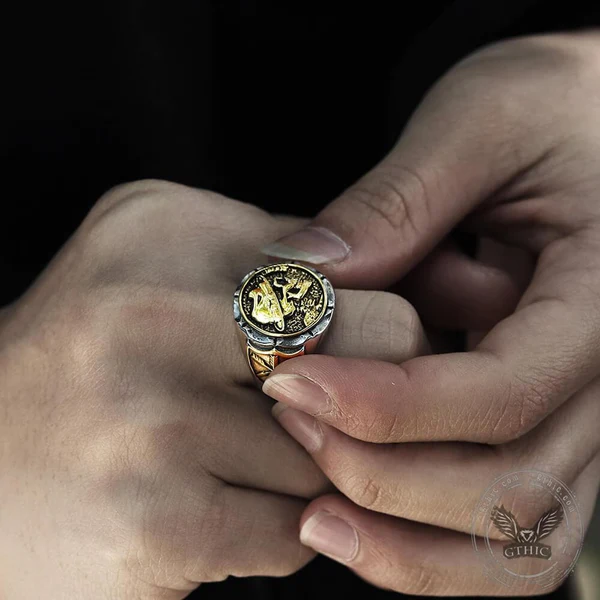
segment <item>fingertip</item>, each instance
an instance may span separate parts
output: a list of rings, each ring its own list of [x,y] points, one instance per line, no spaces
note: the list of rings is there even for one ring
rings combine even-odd
[[[301,411],[286,407],[276,418],[281,426],[286,430],[288,434],[298,442],[309,454],[313,454],[319,451],[323,445],[324,433],[323,428],[315,418]]]
[[[313,517],[322,513],[326,513],[347,519],[351,517],[353,507],[359,510],[362,510],[357,507],[347,498],[338,493],[331,493],[315,498],[304,510],[300,519],[300,530],[301,532]]]
[[[303,512],[300,519],[300,529],[302,529],[309,519],[317,513],[324,512],[340,516],[345,516],[350,507],[354,506],[350,500],[338,493],[330,493],[319,497],[310,502]]]
[[[269,244],[262,249],[263,254],[281,259],[301,261],[315,265],[336,264],[346,259],[350,254],[351,248],[344,240],[327,228],[313,225],[292,233]]]
[[[338,516],[327,511],[320,511],[315,513],[304,522],[300,532],[300,539],[301,543],[340,562],[347,563],[352,562],[356,557],[359,551],[359,539],[358,532],[349,522]]]
[[[311,414],[317,414],[329,409],[331,402],[329,396],[323,388],[310,378],[298,373],[288,373],[274,372],[267,379],[263,385],[263,392],[274,400]]]

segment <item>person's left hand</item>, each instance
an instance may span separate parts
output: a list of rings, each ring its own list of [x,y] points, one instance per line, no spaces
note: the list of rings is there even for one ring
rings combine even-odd
[[[268,246],[266,254],[317,264],[339,287],[386,288],[402,278],[433,251],[414,275],[415,305],[427,322],[489,332],[471,351],[415,358],[400,364],[309,355],[279,365],[262,390],[283,404],[274,411],[279,421],[308,451],[345,497],[327,496],[314,501],[303,515],[301,539],[308,545],[339,560],[373,583],[399,591],[423,594],[528,594],[540,592],[528,579],[508,590],[486,579],[468,537],[475,507],[484,489],[500,474],[526,467],[548,472],[566,483],[576,494],[587,524],[600,480],[598,423],[600,418],[600,263],[598,257],[600,234],[599,175],[600,87],[597,33],[532,37],[498,44],[466,59],[439,82],[421,104],[390,156],[318,215],[312,226]],[[519,290],[511,273],[463,258],[443,239],[458,224],[480,237],[522,249],[536,260],[532,281]],[[538,517],[547,506],[518,506],[513,509],[525,523]]]

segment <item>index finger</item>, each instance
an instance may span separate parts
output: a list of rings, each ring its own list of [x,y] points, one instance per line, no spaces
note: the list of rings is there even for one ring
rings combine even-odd
[[[461,441],[499,443],[518,438],[527,432],[597,374],[600,366],[600,310],[597,304],[597,291],[600,287],[600,274],[594,268],[585,244],[580,237],[576,244],[550,247],[543,253],[536,274],[517,311],[497,325],[474,351],[414,358],[399,365],[382,362],[317,356],[304,357],[282,364],[265,383],[263,391],[277,400],[308,413],[358,439],[379,443],[414,441]]]

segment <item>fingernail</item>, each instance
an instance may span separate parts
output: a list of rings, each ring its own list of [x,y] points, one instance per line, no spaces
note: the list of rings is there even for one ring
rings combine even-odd
[[[300,534],[301,542],[319,552],[327,555],[335,559],[347,562],[353,560],[359,551],[358,535],[355,529],[344,520],[325,511],[320,511],[311,516],[302,527]]]
[[[279,239],[263,248],[262,253],[269,256],[291,260],[297,260],[318,265],[339,262],[348,256],[350,248],[342,239],[328,229],[321,227],[308,227]]]
[[[321,413],[330,411],[330,401],[329,397],[321,387],[307,378],[299,375],[291,374],[275,374],[267,378],[262,387],[263,392],[272,398],[283,403],[292,405],[292,407],[315,415]]]
[[[271,411],[273,415],[287,432],[311,454],[319,450],[322,444],[323,433],[320,425],[314,418],[302,412],[290,408],[280,403],[276,403]]]

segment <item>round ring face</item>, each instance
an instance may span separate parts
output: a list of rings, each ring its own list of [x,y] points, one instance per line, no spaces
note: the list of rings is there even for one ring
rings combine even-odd
[[[239,297],[240,312],[243,318],[250,326],[262,333],[274,337],[285,337],[296,336],[309,330],[319,322],[324,314],[328,304],[327,292],[321,280],[310,270],[301,265],[284,263],[265,266],[255,271],[243,285]]]

